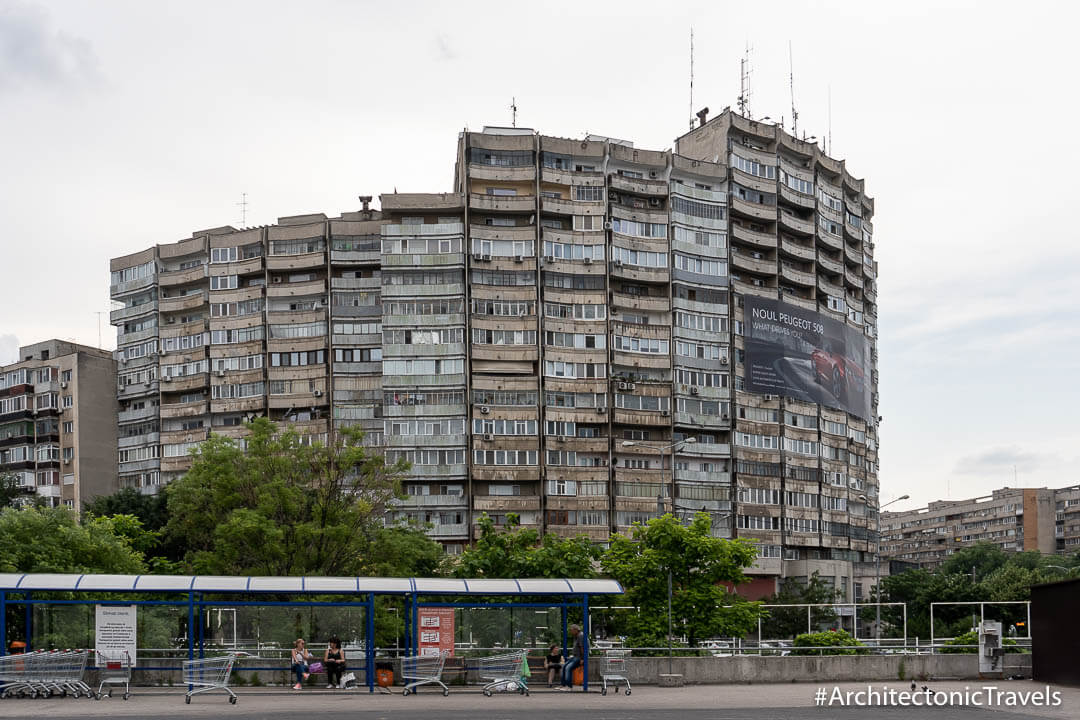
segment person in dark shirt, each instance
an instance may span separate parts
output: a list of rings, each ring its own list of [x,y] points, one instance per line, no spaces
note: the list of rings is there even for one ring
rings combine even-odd
[[[579,626],[575,625],[570,625],[569,632],[573,639],[573,643],[570,657],[564,665],[562,671],[562,677],[560,691],[568,692],[572,690],[574,670],[582,663],[584,654],[584,637]]]
[[[545,659],[544,666],[547,671],[548,687],[553,688],[555,679],[558,675],[563,665],[563,659],[558,645],[550,645],[548,656]]]

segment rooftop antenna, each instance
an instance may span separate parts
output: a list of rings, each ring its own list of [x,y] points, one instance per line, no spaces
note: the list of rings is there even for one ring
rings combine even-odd
[[[242,200],[238,203],[235,204],[241,208],[242,214],[241,227],[246,229],[246,215],[248,203],[246,199],[246,191],[242,195]]]
[[[510,107],[512,111],[512,127],[516,128],[516,115],[518,109],[516,105],[516,98],[512,96],[512,103]]]
[[[690,32],[690,81],[689,85],[690,95],[690,101],[689,105],[690,109],[690,118],[689,122],[690,130],[694,130],[693,91],[694,67],[694,37],[693,28],[691,25]]]
[[[101,321],[102,319],[102,315],[105,314],[105,311],[96,311],[95,313],[97,316],[98,324],[97,322],[98,338],[98,342],[97,347],[102,349],[102,325]]]
[[[798,137],[797,123],[798,119],[798,114],[796,109],[794,91],[793,58],[792,43],[789,39],[789,84],[791,100],[791,109],[793,126],[792,135]]]
[[[831,155],[832,149],[831,120],[831,84],[828,87],[828,112],[826,150],[825,151],[827,155]]]
[[[752,120],[752,115],[750,109],[750,97],[751,93],[750,82],[750,75],[752,71],[750,65],[750,54],[752,49],[747,42],[745,49],[744,56],[740,62],[740,92],[737,102],[740,114]]]

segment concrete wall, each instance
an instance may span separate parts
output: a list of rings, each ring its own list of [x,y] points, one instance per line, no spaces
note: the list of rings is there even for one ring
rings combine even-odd
[[[805,657],[754,656],[673,658],[672,673],[682,674],[687,684],[888,681],[900,681],[903,664],[903,679],[978,679],[978,656],[974,654],[896,655]],[[627,675],[631,683],[656,684],[660,674],[668,672],[668,659],[664,657],[630,659]],[[1005,675],[1031,676],[1031,655],[1011,654],[1006,656]],[[599,682],[602,663],[599,658],[590,658],[590,682]]]

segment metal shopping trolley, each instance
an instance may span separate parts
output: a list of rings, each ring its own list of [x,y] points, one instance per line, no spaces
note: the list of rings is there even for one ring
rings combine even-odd
[[[223,690],[229,694],[229,702],[233,704],[237,703],[237,696],[228,686],[232,669],[240,653],[233,652],[227,655],[210,658],[183,661],[182,671],[183,681],[189,688],[185,696],[185,703],[190,703],[193,695],[218,689]]]
[[[485,696],[491,696],[493,692],[511,692],[516,691],[523,695],[529,695],[529,690],[526,679],[522,677],[527,651],[523,649],[508,653],[478,658],[478,667],[480,679],[489,681],[483,686],[483,692]]]
[[[612,683],[614,692],[618,695],[621,683],[625,683],[625,695],[631,695],[631,685],[625,674],[629,658],[630,650],[620,649],[622,650],[607,650],[601,659],[601,675],[602,685],[601,694],[606,696],[609,682]]]
[[[442,687],[444,696],[449,696],[449,688],[442,682],[441,677],[446,659],[449,655],[449,651],[443,651],[435,655],[422,655],[405,657],[401,659],[401,676],[407,683],[403,690],[403,696],[416,692],[415,688],[421,685],[430,684],[437,684]]]
[[[0,692],[5,698],[14,695],[21,697],[47,697],[55,695],[78,697],[85,693],[88,697],[92,696],[91,690],[82,680],[88,653],[84,651],[53,651],[33,652],[0,657]]]
[[[44,669],[38,679],[44,686],[47,694],[59,694],[63,696],[70,694],[76,698],[84,695],[88,698],[93,696],[91,688],[84,682],[83,678],[90,651],[83,650],[54,651],[44,656]]]
[[[112,698],[112,685],[124,685],[124,691],[122,698],[127,701],[130,696],[131,661],[128,651],[123,651],[116,653],[106,653],[97,651],[97,663],[100,681],[95,697],[99,700],[103,697],[103,686],[110,685],[106,695]]]

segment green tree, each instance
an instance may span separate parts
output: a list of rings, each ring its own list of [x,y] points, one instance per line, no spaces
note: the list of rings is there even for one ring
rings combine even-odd
[[[993,571],[1005,565],[1009,560],[1010,556],[997,545],[989,542],[981,542],[972,546],[963,548],[950,555],[938,568],[939,573],[945,575],[967,575],[970,579],[973,568],[976,582]]]
[[[18,478],[14,473],[6,472],[0,472],[0,508],[14,506],[16,500],[25,494],[18,484]]]
[[[842,630],[820,632],[804,633],[796,636],[793,643],[792,655],[843,655],[866,654],[870,651],[859,648],[863,644],[846,631]]]
[[[132,540],[125,532],[131,533],[137,529],[125,521],[118,522],[110,518],[95,518],[80,524],[75,513],[65,508],[41,508],[31,507],[18,510],[11,508],[0,509],[0,572],[47,573],[105,573],[136,574],[144,572],[146,568],[141,552],[132,545]]]
[[[169,488],[167,537],[187,547],[185,559],[197,573],[287,575],[353,575],[377,563],[377,558],[368,557],[390,501],[400,495],[400,479],[409,467],[404,461],[391,465],[361,445],[362,434],[356,427],[339,430],[334,445],[305,444],[293,429],[279,429],[265,417],[249,423],[245,449],[233,439],[213,435],[195,451],[192,468]]]
[[[168,512],[165,492],[150,495],[144,494],[133,488],[124,488],[111,495],[97,496],[84,505],[84,514],[100,517],[120,515],[130,515],[139,519],[143,527],[149,531],[162,531],[168,522]]]
[[[640,610],[627,618],[630,641],[633,645],[658,647],[666,642],[667,626],[668,573],[672,580],[672,613],[675,635],[686,635],[691,646],[696,646],[699,640],[717,636],[741,636],[754,628],[761,613],[761,603],[747,601],[728,590],[724,583],[735,585],[748,581],[742,571],[756,561],[756,550],[748,541],[713,538],[710,531],[711,519],[707,513],[698,513],[688,527],[670,514],[649,521],[647,525],[635,525],[631,537],[615,534],[601,560],[603,571],[623,585],[627,599]]]
[[[509,513],[506,528],[498,528],[485,513],[478,521],[480,535],[474,546],[464,550],[453,569],[454,576],[464,578],[590,578],[595,576],[594,563],[600,558],[601,550],[586,537],[565,538],[549,533],[541,537],[536,529],[520,527],[518,515]]]
[[[779,591],[766,602],[770,605],[799,605],[832,604],[838,600],[841,593],[816,572],[804,583],[789,577],[783,580]],[[808,609],[804,607],[792,607],[790,608],[768,608],[768,618],[763,624],[763,638],[772,639],[788,639],[807,632]],[[816,607],[809,610],[811,628],[817,629],[834,624],[837,618],[836,613],[829,607]]]

